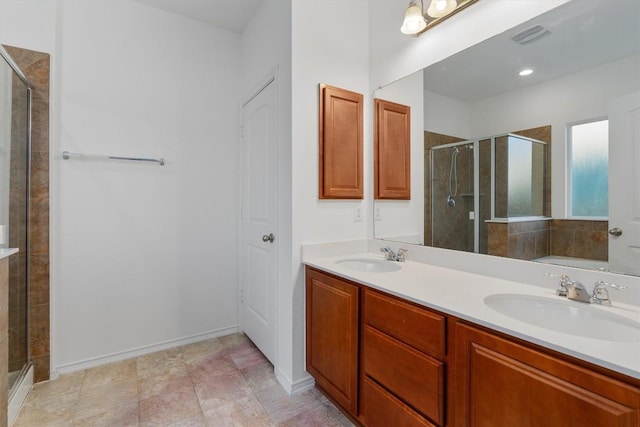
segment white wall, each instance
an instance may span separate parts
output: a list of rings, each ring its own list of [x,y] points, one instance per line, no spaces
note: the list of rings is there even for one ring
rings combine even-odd
[[[51,126],[51,273],[52,369],[72,369],[149,350],[146,346],[160,346],[229,331],[237,328],[237,151],[240,36],[127,0],[3,1],[0,5],[0,39],[8,44],[50,52],[54,61]],[[103,154],[166,157],[167,166],[100,161],[60,160],[61,150]]]
[[[419,71],[375,92],[375,97],[409,106],[411,110],[411,149],[410,153],[411,189],[411,200],[375,200],[376,218],[374,225],[375,237],[418,244],[423,244],[424,234],[424,127],[423,120],[425,116],[423,111],[425,104],[423,98],[424,88],[423,72]]]
[[[461,101],[425,90],[424,95],[424,130],[465,139],[470,139],[474,137],[470,129],[471,123],[471,108],[469,104]]]
[[[292,293],[293,315],[289,331],[293,338],[291,376],[296,381],[305,378],[304,363],[304,291],[303,270],[301,264],[301,244],[306,243],[367,238],[372,234],[371,218],[372,174],[370,166],[373,162],[371,149],[372,115],[372,93],[369,89],[368,22],[368,0],[297,0],[291,2],[292,10],[292,180],[293,184],[292,253]],[[364,127],[365,201],[359,200],[330,201],[318,199],[318,86],[321,82],[364,94]],[[364,221],[354,223],[354,209],[357,205],[362,209]]]

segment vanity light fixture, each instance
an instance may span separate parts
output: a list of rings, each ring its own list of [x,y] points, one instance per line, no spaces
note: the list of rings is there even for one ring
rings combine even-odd
[[[400,29],[403,34],[412,35],[416,35],[422,31],[426,28],[427,24],[422,11],[422,7],[417,6],[415,0],[411,0],[405,14],[404,20]],[[422,6],[422,0],[421,1]]]
[[[524,69],[518,73],[520,74],[518,75],[523,76],[527,76],[533,73],[533,70],[531,69]]]
[[[404,19],[401,28],[401,32],[408,35],[419,35],[427,29],[441,22],[479,0],[419,0],[420,4],[418,6],[418,0],[411,0],[405,12]],[[429,5],[425,12],[425,3]]]

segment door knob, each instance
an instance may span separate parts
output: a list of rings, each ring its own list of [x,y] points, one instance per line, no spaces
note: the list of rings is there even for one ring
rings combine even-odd
[[[610,235],[618,237],[618,236],[622,235],[622,229],[617,227],[609,230],[608,232]]]
[[[275,237],[273,233],[270,233],[270,234],[262,236],[262,241],[264,242],[268,242],[273,243],[275,239]]]

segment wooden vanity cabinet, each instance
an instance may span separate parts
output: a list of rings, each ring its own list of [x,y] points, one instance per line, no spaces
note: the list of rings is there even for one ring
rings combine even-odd
[[[458,323],[455,335],[456,359],[455,365],[456,379],[454,399],[457,426],[465,426],[571,426],[607,427],[614,426],[640,426],[640,388],[605,375],[601,368],[586,366],[580,366],[571,358],[556,357],[541,349],[535,349],[533,345],[523,345],[505,337],[469,325]]]
[[[397,427],[422,426],[526,427],[539,426],[640,427],[640,381],[589,363],[453,317],[314,269],[306,267],[307,370],[316,380],[317,386],[355,422],[365,426]]]
[[[306,272],[306,361],[307,371],[315,378],[317,386],[353,417],[357,416],[359,370],[358,372],[359,324],[359,300],[360,286],[307,267]]]

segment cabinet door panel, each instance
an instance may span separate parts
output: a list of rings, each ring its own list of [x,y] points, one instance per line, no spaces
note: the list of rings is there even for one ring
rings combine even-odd
[[[307,340],[307,369],[316,380],[318,385],[334,399],[341,406],[355,415],[357,407],[358,357],[358,338],[359,290],[357,286],[307,268],[306,278]]]
[[[615,380],[511,342],[483,331],[464,325],[458,325],[456,332],[456,403],[457,407],[456,418],[458,425],[481,426],[507,425],[528,427],[534,425],[547,426],[639,426],[640,390]]]
[[[365,326],[363,330],[363,347],[364,373],[382,385],[414,409],[438,424],[442,424],[444,416],[444,364],[370,327]]]

